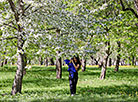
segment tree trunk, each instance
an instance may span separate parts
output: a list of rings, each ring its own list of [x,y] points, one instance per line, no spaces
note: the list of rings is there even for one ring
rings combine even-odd
[[[3,61],[0,61],[0,67],[3,67]]]
[[[24,68],[25,67],[24,64],[24,54],[19,53],[17,63],[17,69],[14,81],[12,88],[11,94],[14,95],[19,92],[20,93],[21,93],[22,85],[23,74]]]
[[[59,58],[58,54],[61,52],[58,51],[56,58],[56,78],[58,79],[62,78],[62,61],[60,56]]]
[[[27,64],[30,65],[31,63],[31,59],[28,59]]]
[[[116,65],[116,59],[113,60],[113,65]]]
[[[95,63],[97,66],[100,59],[99,57],[98,60],[94,60],[97,62]]]
[[[21,28],[20,25],[18,25],[18,33],[19,31],[17,45],[19,53],[18,51],[17,54],[18,54],[17,61],[17,68],[15,77],[12,88],[11,94],[14,95],[19,92],[20,93],[21,93],[22,87],[22,85],[23,73],[25,69],[24,69],[27,63],[27,59],[23,49],[23,44],[24,46],[25,40],[23,39],[23,35],[25,35],[24,31],[23,33]]]
[[[14,59],[11,60],[11,65],[14,65]]]
[[[138,13],[138,0],[134,0],[135,7],[137,11],[137,15]]]
[[[45,61],[45,66],[48,66],[48,58],[46,56],[44,63]]]
[[[100,59],[99,57],[98,60],[96,59],[92,56],[90,56],[92,60],[93,63],[95,60],[95,63],[93,64],[98,65],[98,63]]]
[[[103,64],[103,60],[101,61],[99,61],[98,66],[98,68],[102,68]]]
[[[109,65],[111,68],[112,64],[112,60],[113,59],[109,58]]]
[[[15,77],[12,88],[11,94],[14,95],[19,92],[20,93],[21,93],[22,85],[23,73],[25,66],[25,56],[23,48],[24,42],[25,44],[25,38],[24,40],[25,34],[26,33],[22,30],[24,29],[23,27],[19,22],[19,20],[22,20],[23,15],[24,17],[25,8],[24,10],[25,5],[24,7],[24,2],[22,0],[18,0],[17,2],[18,4],[16,7],[15,5],[13,1],[14,0],[7,0],[11,8],[11,10],[14,14],[14,18],[16,22],[17,23],[13,24],[18,32],[17,37],[17,49],[18,47],[17,55],[18,53],[17,62],[17,68]]]
[[[121,65],[125,65],[125,60],[123,59],[122,58]]]
[[[39,60],[39,65],[43,65],[43,59],[40,55]]]
[[[105,50],[105,54],[106,54],[102,62],[103,63],[100,77],[101,80],[105,79],[107,66],[108,59],[111,53],[110,50],[110,41],[108,41],[107,43],[106,41],[107,50]]]
[[[137,66],[138,64],[137,65],[138,61],[138,58],[136,58],[135,61],[135,66]]]
[[[132,65],[135,65],[135,58],[133,54],[132,57]]]
[[[60,56],[59,58],[60,51],[55,52],[57,53],[56,60],[56,74],[57,72],[56,78],[58,79],[62,78],[62,60]],[[57,40],[59,39],[60,35],[60,30],[58,29],[56,29],[56,35],[58,39]]]
[[[105,79],[107,66],[108,58],[110,56],[106,56],[104,59],[101,72],[100,79],[103,79],[101,80]]]
[[[82,59],[82,71],[83,73],[86,69],[86,60],[84,56]]]
[[[50,58],[50,63],[51,61],[50,65],[55,65],[53,58]]]
[[[116,62],[115,71],[118,72],[119,70],[120,57],[120,55],[118,55],[117,58]]]
[[[23,39],[22,35],[19,35],[18,37],[18,41],[17,45],[18,47],[18,51],[21,51],[16,53],[18,53],[17,62],[17,68],[15,77],[12,88],[11,94],[14,95],[19,92],[20,94],[22,89],[22,84],[23,74],[26,73],[25,67],[27,63],[27,59],[26,54],[25,54],[23,49],[23,45],[25,41]]]
[[[23,59],[23,63],[24,65],[23,66],[25,67],[27,64],[27,58],[26,54],[22,55],[24,56]],[[23,77],[26,73],[26,69],[24,68],[23,71]]]
[[[7,65],[7,59],[4,59],[4,60],[3,64],[6,65]]]
[[[90,56],[91,60],[91,65],[94,65],[94,61],[93,56]]]
[[[94,64],[93,56],[90,56],[91,60],[91,65],[95,65]]]
[[[119,40],[117,43],[118,47],[118,52],[117,50],[118,53],[116,62],[115,71],[118,72],[119,70],[120,57],[121,44]]]

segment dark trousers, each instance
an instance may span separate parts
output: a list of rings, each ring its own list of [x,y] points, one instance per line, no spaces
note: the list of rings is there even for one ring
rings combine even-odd
[[[74,73],[74,77],[72,78],[70,73],[69,72],[69,77],[70,89],[71,94],[76,94],[76,87],[78,79],[78,73],[76,73],[78,72]]]

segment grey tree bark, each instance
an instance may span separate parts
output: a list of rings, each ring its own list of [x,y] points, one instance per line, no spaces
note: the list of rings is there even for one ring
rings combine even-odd
[[[0,59],[0,67],[3,67],[3,61],[4,60]]]
[[[45,66],[48,66],[48,58],[46,57],[44,61]]]
[[[39,65],[43,65],[43,59],[41,55],[39,58]]]
[[[96,62],[92,64],[98,65],[98,63],[100,59],[101,58],[96,59],[92,56],[90,56],[92,60],[92,62]]]
[[[134,4],[137,11],[137,15],[138,13],[138,0],[134,0]]]
[[[107,49],[105,50],[105,54],[106,53],[102,62],[102,68],[100,78],[101,80],[105,79],[107,66],[108,59],[111,53],[110,50],[110,41],[107,41],[106,43]]]
[[[25,68],[24,63],[24,54],[19,53],[17,63],[17,69],[15,77],[12,88],[11,94],[14,95],[19,92],[20,93],[21,93],[22,87],[22,82],[23,76],[24,66]]]
[[[53,58],[50,58],[50,63],[51,61],[50,65],[55,65],[54,60]]]
[[[11,94],[14,95],[19,92],[20,93],[21,93],[22,87],[23,72],[25,67],[25,60],[26,58],[24,53],[23,46],[25,42],[25,39],[24,41],[23,36],[26,34],[23,32],[23,28],[22,25],[21,25],[18,23],[20,19],[22,13],[22,17],[23,16],[25,11],[24,7],[24,3],[23,0],[19,0],[17,1],[18,5],[15,5],[13,1],[14,0],[7,0],[10,6],[13,13],[14,13],[14,18],[16,19],[14,19],[16,22],[17,27],[13,27],[18,31],[17,38],[17,48],[18,50],[17,55],[18,53],[17,62],[17,68],[16,73],[12,87],[12,89]]]
[[[103,79],[101,80],[105,79],[106,74],[107,64],[108,58],[109,56],[108,55],[106,56],[105,57],[103,61],[102,69],[101,72],[100,79]]]
[[[56,77],[57,79],[61,79],[62,77],[62,60],[60,56],[59,57],[60,51],[55,52],[57,53],[56,60]],[[60,35],[60,30],[58,29],[56,29],[56,31],[57,39]]]
[[[82,64],[81,62],[82,66],[82,71],[83,73],[86,69],[86,59],[84,55],[82,58]]]
[[[120,41],[117,42],[118,48],[117,52],[118,52],[116,63],[115,70],[117,73],[119,70],[120,59],[120,55],[121,45]]]
[[[61,57],[60,57],[57,55],[56,58],[56,77],[57,79],[61,79],[62,77],[62,62]],[[61,52],[58,51],[57,54],[58,54]]]
[[[6,65],[7,63],[7,59],[5,57],[3,64]]]
[[[113,59],[109,58],[109,66],[112,66],[112,60]]]

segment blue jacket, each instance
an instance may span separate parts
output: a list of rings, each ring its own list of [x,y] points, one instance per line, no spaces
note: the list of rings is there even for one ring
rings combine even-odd
[[[74,78],[74,73],[77,72],[73,64],[74,63],[70,63],[69,65],[70,60],[67,59],[63,61],[65,61],[65,62],[68,66],[69,67],[68,70],[70,72],[71,76],[71,78]]]

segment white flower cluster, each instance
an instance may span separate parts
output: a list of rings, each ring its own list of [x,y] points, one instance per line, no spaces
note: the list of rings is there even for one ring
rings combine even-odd
[[[5,2],[7,0],[0,0],[0,2]]]
[[[22,50],[18,50],[17,48],[17,53],[20,54],[18,53],[24,54],[24,51]]]
[[[26,66],[25,69],[31,69],[33,67],[31,66]]]
[[[106,3],[104,4],[100,7],[100,10],[103,10],[109,5]]]

